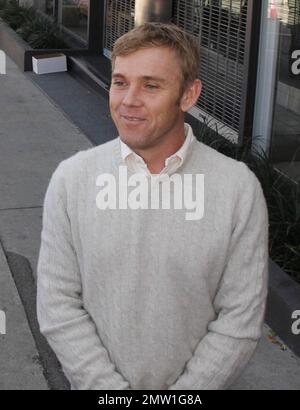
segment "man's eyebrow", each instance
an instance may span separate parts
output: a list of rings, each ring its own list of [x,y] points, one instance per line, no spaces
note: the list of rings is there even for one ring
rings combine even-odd
[[[123,74],[119,73],[113,73],[112,76],[112,78],[119,77],[125,78],[125,76]]]
[[[158,82],[163,83],[167,82],[167,80],[163,78],[154,76],[143,76],[142,78],[145,80],[155,81]]]
[[[162,83],[166,83],[168,81],[165,79],[160,77],[154,76],[142,76],[141,79],[148,81],[154,81]],[[116,78],[117,77],[122,78],[126,78],[126,76],[121,73],[116,72],[112,74],[112,78]]]

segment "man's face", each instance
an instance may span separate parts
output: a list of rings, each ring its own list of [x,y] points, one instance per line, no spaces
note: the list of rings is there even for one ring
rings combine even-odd
[[[133,149],[146,149],[166,143],[176,136],[181,129],[184,121],[184,114],[180,103],[181,77],[180,65],[176,53],[172,49],[160,47],[155,47],[139,50],[128,55],[116,57],[112,77],[112,83],[110,91],[110,108],[112,117],[118,129],[119,134],[122,140]]]

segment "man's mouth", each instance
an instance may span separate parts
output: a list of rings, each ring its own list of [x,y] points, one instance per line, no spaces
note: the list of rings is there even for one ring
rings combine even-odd
[[[133,116],[121,115],[121,117],[128,121],[133,122],[140,122],[145,120],[144,118],[138,117]]]

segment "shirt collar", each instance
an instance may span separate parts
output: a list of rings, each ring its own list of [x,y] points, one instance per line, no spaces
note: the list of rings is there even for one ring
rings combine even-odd
[[[179,158],[180,160],[180,164],[182,164],[186,157],[190,146],[192,142],[195,138],[191,126],[187,123],[184,124],[185,137],[186,137],[184,142],[177,152],[173,154],[165,160],[165,165],[167,166],[170,161],[174,158]],[[136,158],[143,161],[144,162],[142,158],[137,154],[125,143],[119,137],[121,149],[121,155],[124,162],[128,156],[132,155]]]

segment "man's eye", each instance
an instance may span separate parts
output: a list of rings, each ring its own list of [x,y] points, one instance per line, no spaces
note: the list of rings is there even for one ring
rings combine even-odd
[[[121,87],[125,85],[126,84],[122,81],[114,81],[113,84],[114,86]]]
[[[159,87],[157,85],[153,84],[146,84],[146,87],[149,89],[156,89]]]

